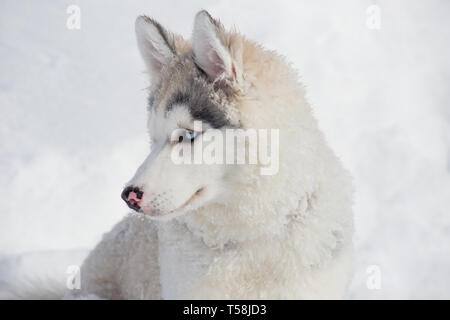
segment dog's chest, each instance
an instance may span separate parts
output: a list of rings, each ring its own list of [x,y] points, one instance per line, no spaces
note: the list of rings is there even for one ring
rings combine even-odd
[[[163,299],[173,299],[186,298],[193,286],[200,277],[205,274],[215,255],[214,251],[205,245],[199,238],[194,236],[184,225],[176,221],[171,221],[158,224],[159,257],[160,277]]]

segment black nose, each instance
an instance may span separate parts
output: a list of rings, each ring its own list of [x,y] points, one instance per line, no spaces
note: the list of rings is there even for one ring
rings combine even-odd
[[[139,212],[141,208],[140,206],[143,196],[143,192],[137,187],[133,186],[129,186],[124,189],[121,195],[121,197],[131,209],[135,210]]]

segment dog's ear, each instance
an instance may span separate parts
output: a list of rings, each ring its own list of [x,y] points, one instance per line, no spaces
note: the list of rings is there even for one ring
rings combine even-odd
[[[158,77],[163,66],[169,62],[176,54],[176,52],[173,35],[167,31],[157,22],[146,16],[141,16],[136,19],[135,26],[137,41],[140,52],[152,77]]]
[[[232,55],[231,49],[232,45],[229,38],[220,22],[212,18],[206,10],[198,12],[195,18],[193,36],[193,51],[196,64],[208,75],[210,79],[214,81],[221,80],[237,80],[239,71],[238,65]]]

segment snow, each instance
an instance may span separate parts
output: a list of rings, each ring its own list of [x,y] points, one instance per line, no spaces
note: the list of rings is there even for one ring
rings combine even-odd
[[[22,276],[13,270],[18,267],[35,269],[34,256],[42,254],[39,265],[59,265],[46,257],[53,252],[71,264],[80,263],[88,249],[128,211],[120,196],[124,184],[132,175],[148,151],[145,112],[147,78],[135,44],[134,21],[138,14],[150,14],[169,29],[189,38],[195,13],[203,7],[229,27],[235,25],[245,35],[286,56],[299,71],[320,124],[328,140],[354,176],[357,262],[350,298],[450,298],[450,130],[449,85],[450,3],[446,1],[338,1],[234,1],[108,1],[108,5],[97,1],[24,1],[2,0],[0,4],[0,244],[0,292],[4,281]],[[81,8],[81,30],[70,30],[66,27],[67,7],[74,4]],[[380,29],[370,29],[366,24],[368,7],[373,3],[381,9]],[[380,269],[381,288],[373,289],[367,282],[371,275],[372,265]],[[74,252],[72,261],[63,254]],[[58,271],[64,273],[66,267],[60,264]]]

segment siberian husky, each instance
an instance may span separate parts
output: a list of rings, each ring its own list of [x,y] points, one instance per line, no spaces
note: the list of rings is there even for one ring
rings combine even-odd
[[[151,152],[125,187],[121,197],[133,211],[107,233],[85,260],[81,269],[81,288],[75,295],[113,299],[335,299],[346,298],[352,268],[352,193],[351,178],[327,144],[317,125],[296,74],[283,57],[247,39],[236,31],[226,31],[220,22],[202,10],[195,17],[192,39],[188,41],[168,31],[156,21],[146,16],[138,17],[135,24],[138,46],[151,80],[148,103],[148,128],[152,145]],[[259,160],[254,163],[175,163],[173,151],[182,147],[193,147],[193,157],[208,147],[203,138],[210,130],[226,135],[227,130],[277,130],[277,139],[267,139],[266,147],[275,151],[279,166],[270,174],[262,174],[261,169],[271,165]],[[250,144],[246,141],[233,147],[246,148]],[[202,129],[193,128],[196,121],[202,124]],[[203,139],[203,147],[197,148]],[[225,148],[224,143],[215,145]]]

